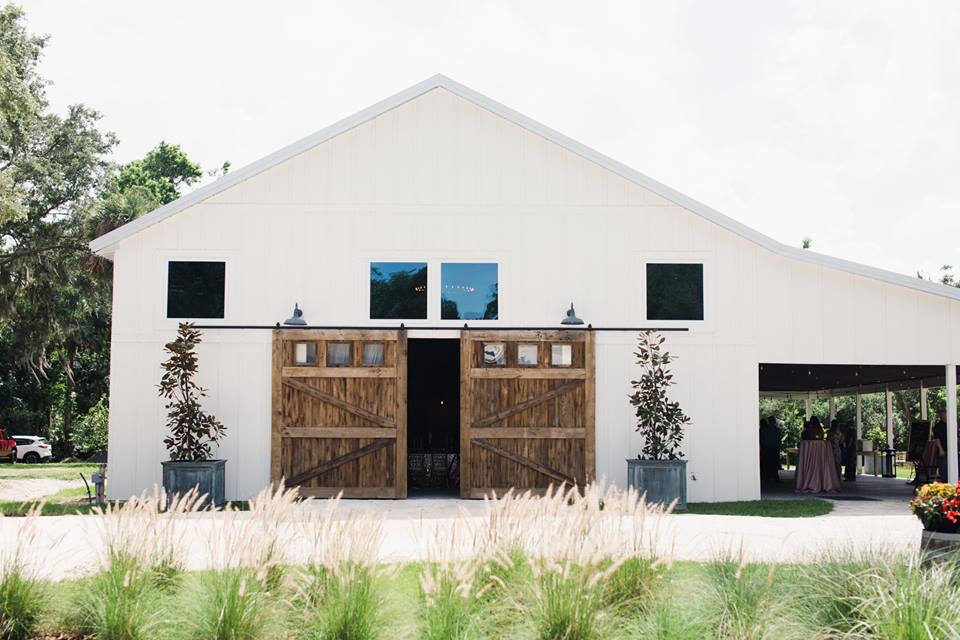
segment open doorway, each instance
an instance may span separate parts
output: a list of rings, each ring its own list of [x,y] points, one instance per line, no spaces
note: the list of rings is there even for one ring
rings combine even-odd
[[[460,381],[460,342],[456,339],[409,339],[408,344],[408,412],[407,417],[408,439],[408,494],[413,495],[456,495],[459,489]]]

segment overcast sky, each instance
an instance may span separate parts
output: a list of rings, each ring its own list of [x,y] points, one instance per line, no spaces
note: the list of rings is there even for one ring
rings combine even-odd
[[[906,273],[936,273],[941,264],[960,262],[960,2],[771,2],[435,2],[137,2],[49,1],[25,1],[31,29],[51,36],[42,67],[54,108],[82,101],[103,113],[103,126],[119,135],[118,162],[137,158],[162,139],[177,143],[208,169],[228,160],[237,168],[436,73],[442,73],[786,243],[796,245],[809,235],[818,251]]]

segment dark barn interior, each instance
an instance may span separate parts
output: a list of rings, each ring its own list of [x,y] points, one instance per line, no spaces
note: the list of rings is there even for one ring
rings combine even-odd
[[[460,342],[456,339],[410,339],[408,343],[408,492],[413,493],[432,493],[445,494],[457,490],[459,483],[460,353]]]

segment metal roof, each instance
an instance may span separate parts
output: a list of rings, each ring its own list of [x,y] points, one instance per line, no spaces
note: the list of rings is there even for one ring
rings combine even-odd
[[[670,201],[776,254],[795,260],[848,272],[857,275],[953,299],[960,300],[960,289],[921,279],[785,245],[661,183],[443,75],[438,74],[244,167],[230,173],[214,182],[197,189],[90,242],[91,251],[108,257],[117,243],[151,226],[283,162],[436,88],[442,88],[530,131],[645,188]]]

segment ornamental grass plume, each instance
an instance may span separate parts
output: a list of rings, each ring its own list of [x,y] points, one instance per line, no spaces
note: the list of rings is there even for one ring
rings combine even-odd
[[[293,521],[298,490],[267,487],[248,503],[249,511],[245,512],[228,505],[210,530],[208,548],[213,570],[202,574],[198,590],[192,599],[193,606],[187,610],[182,625],[186,637],[192,640],[256,640],[268,634],[275,619],[271,615],[277,604],[273,599],[274,593],[281,587],[288,528]]]
[[[349,512],[338,516],[339,496],[328,501],[325,509],[315,511],[299,522],[298,538],[307,543],[307,560],[298,577],[295,604],[298,609],[300,625],[296,637],[308,640],[372,640],[379,637],[386,625],[385,601],[379,583],[393,572],[377,563],[383,535],[383,517],[368,513]]]
[[[492,587],[488,576],[482,570],[486,560],[481,553],[464,554],[459,541],[467,530],[461,517],[446,527],[439,527],[435,529],[433,542],[428,545],[428,560],[422,566],[418,579],[420,600],[419,620],[420,626],[419,637],[423,640],[465,640],[482,637],[484,625],[478,616],[483,595]]]

